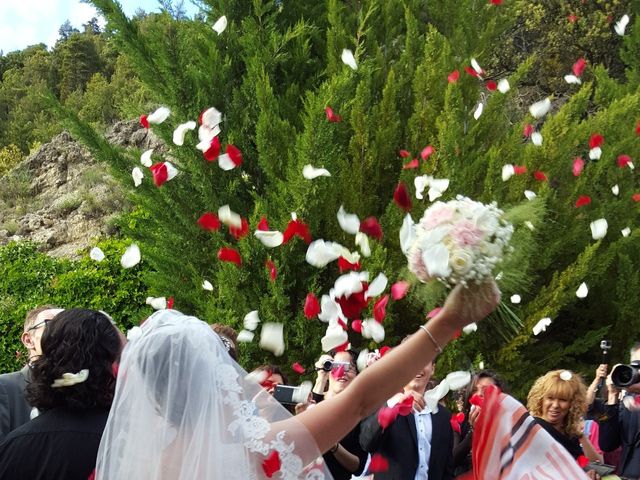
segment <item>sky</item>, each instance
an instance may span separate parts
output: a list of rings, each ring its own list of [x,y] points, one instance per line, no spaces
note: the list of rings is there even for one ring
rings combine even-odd
[[[39,43],[45,43],[51,48],[57,39],[59,27],[68,19],[74,27],[80,29],[81,25],[98,14],[94,7],[76,0],[0,0],[0,50],[6,53]],[[126,14],[130,16],[134,14],[137,9],[141,8],[148,12],[159,11],[158,0],[119,0]],[[188,10],[191,6],[189,2],[184,2]]]

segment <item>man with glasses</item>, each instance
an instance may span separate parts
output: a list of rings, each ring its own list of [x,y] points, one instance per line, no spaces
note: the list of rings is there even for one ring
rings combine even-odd
[[[24,329],[21,340],[28,351],[29,363],[19,371],[0,375],[0,441],[11,431],[29,421],[32,408],[25,399],[24,390],[30,378],[29,364],[37,357],[41,355],[40,341],[47,323],[63,310],[53,305],[45,305],[35,308],[27,313],[24,325]]]

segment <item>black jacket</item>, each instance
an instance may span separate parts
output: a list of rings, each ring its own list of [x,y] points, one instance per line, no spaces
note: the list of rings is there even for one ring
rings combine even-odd
[[[640,478],[640,412],[631,412],[621,404],[617,405],[605,405],[605,413],[599,420],[600,429],[599,432],[599,443],[602,450],[606,452],[610,452],[622,445],[621,459],[618,469],[618,474],[625,477],[634,478]]]
[[[24,390],[30,378],[29,366],[25,366],[22,370],[6,374],[0,375],[0,441],[10,432],[24,424],[30,420],[31,407],[26,399]]]
[[[418,466],[417,433],[414,415],[399,416],[384,432],[377,421],[377,411],[362,421],[361,426],[360,441],[362,448],[372,454],[379,453],[389,462],[389,469],[385,472],[379,472],[375,473],[376,480],[413,480]],[[428,476],[429,480],[453,480],[453,464],[452,460],[453,434],[450,422],[451,413],[445,408],[440,406],[437,414],[431,414],[432,422],[432,434]]]

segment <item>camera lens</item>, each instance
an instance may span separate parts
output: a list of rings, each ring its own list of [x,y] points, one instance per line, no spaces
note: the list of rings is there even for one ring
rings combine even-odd
[[[332,370],[333,362],[334,361],[328,360],[323,363],[323,370],[328,372]]]
[[[640,382],[640,371],[637,365],[632,364],[630,365],[619,365],[615,367],[611,374],[612,381],[617,387],[624,388],[634,384]]]

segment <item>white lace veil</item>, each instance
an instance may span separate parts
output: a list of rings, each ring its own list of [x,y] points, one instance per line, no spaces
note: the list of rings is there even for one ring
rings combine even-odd
[[[247,374],[228,354],[221,340],[206,323],[173,310],[163,310],[153,314],[124,349],[119,371],[114,401],[100,445],[96,468],[96,479],[101,480],[196,480],[242,480],[267,478],[262,463],[281,465],[269,478],[284,479],[327,480],[331,477],[309,432]]]

